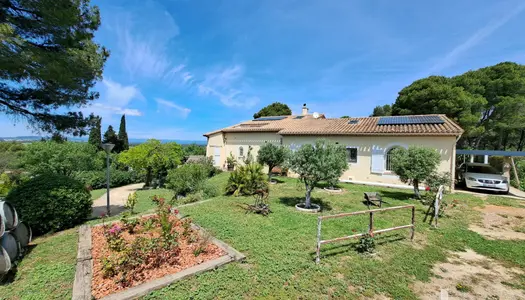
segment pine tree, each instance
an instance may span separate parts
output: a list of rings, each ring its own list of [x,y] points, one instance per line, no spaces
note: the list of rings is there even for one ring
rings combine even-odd
[[[101,119],[102,118],[98,117],[95,123],[95,126],[92,127],[90,131],[89,136],[88,143],[93,145],[97,147],[98,148],[100,148],[102,142],[101,137]]]
[[[111,125],[110,124],[107,130],[104,134],[104,136],[103,143],[107,143],[114,144],[115,146],[113,151],[118,152],[117,150],[119,147],[119,141],[118,137],[116,133]]]
[[[128,137],[126,129],[126,121],[125,116],[124,114],[121,118],[121,119],[118,136],[119,142],[120,142],[119,145],[120,146],[117,152],[121,152],[129,149],[129,144]]]

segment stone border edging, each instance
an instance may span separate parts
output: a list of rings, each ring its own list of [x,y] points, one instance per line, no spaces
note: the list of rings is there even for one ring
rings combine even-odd
[[[222,241],[212,236],[210,241],[226,252],[227,254],[215,259],[180,271],[174,274],[170,274],[165,276],[113,294],[106,296],[100,299],[107,300],[135,299],[167,286],[190,276],[199,274],[206,271],[215,269],[230,262],[244,260],[246,256]],[[91,227],[88,225],[82,225],[79,229],[79,244],[76,269],[75,279],[73,287],[73,300],[92,300],[91,286],[93,273],[92,268],[93,265],[91,252],[92,248],[91,241]],[[192,222],[190,226],[201,234],[205,233],[204,229]],[[135,218],[150,216],[155,214],[139,215]],[[180,214],[174,215],[181,220],[185,217]],[[119,221],[118,219],[105,224],[111,224]],[[100,226],[104,224],[96,224],[95,226]]]
[[[78,248],[76,268],[75,277],[73,287],[73,291],[72,300],[91,300],[92,298],[91,288],[92,284],[92,256],[91,252],[92,248],[91,229],[90,225],[82,225],[79,229]]]

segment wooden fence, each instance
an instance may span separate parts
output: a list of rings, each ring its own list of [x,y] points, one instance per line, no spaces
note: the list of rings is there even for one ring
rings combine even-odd
[[[391,231],[409,228],[411,229],[410,239],[413,240],[415,232],[415,205],[407,205],[405,206],[400,206],[361,211],[347,213],[343,213],[334,215],[320,216],[318,217],[317,236],[316,263],[320,263],[320,251],[321,245],[336,242],[357,238],[367,235],[373,236],[379,234]],[[328,240],[321,240],[321,229],[322,221],[328,219],[338,218],[359,215],[363,214],[369,214],[369,225],[368,232],[364,233],[360,233],[348,236],[336,238]],[[411,208],[411,224],[387,228],[386,229],[374,230],[374,213],[388,211],[403,209],[408,209]]]

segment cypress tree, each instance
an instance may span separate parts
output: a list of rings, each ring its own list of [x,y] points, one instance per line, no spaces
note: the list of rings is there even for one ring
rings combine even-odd
[[[113,150],[114,152],[118,152],[119,146],[119,141],[118,137],[116,133],[111,125],[110,124],[107,130],[104,134],[103,144],[104,143],[110,143],[115,145],[115,146]]]
[[[119,147],[120,145],[120,148],[118,152],[124,151],[129,149],[129,144],[128,137],[126,129],[126,121],[125,116],[124,114],[121,118],[118,136],[118,138],[120,142]]]
[[[101,137],[101,119],[99,116],[96,121],[94,126],[91,129],[89,135],[88,143],[93,145],[100,149],[100,146],[102,142]]]

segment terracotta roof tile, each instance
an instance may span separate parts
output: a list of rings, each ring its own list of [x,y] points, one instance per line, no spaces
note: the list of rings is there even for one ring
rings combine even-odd
[[[324,118],[315,119],[310,115],[300,119],[295,119],[295,116],[289,116],[283,120],[269,121],[259,121],[255,120],[243,122],[226,128],[204,134],[207,136],[220,132],[275,132],[281,135],[415,135],[424,136],[428,135],[457,136],[462,134],[464,130],[444,115],[426,115],[429,116],[438,116],[445,122],[441,124],[413,124],[391,125],[378,125],[379,117],[348,118],[340,119],[328,119]],[[349,124],[349,120],[356,120],[357,124]]]

